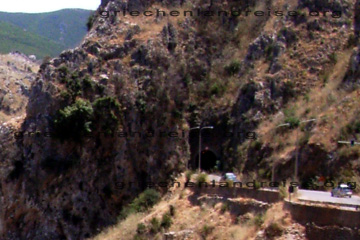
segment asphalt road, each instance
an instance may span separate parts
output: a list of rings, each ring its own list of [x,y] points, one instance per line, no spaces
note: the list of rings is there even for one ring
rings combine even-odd
[[[340,205],[352,207],[353,206],[360,206],[360,197],[354,195],[350,198],[331,197],[331,192],[308,190],[299,189],[298,191],[297,198],[300,200],[305,201],[309,201],[321,203],[339,204]],[[213,179],[217,182],[221,180],[221,177],[217,175],[213,174],[209,174],[208,176],[208,180],[210,183]],[[194,179],[196,179],[196,174],[193,175]]]
[[[298,190],[298,194],[297,196],[299,200],[309,201],[313,201],[327,203],[343,204],[348,205],[359,205],[360,207],[360,197],[354,195],[350,198],[331,197],[331,192],[316,191],[310,190],[304,190],[300,189]]]
[[[209,174],[208,177],[208,181],[212,182],[210,181],[215,180],[215,182],[219,182],[221,179],[221,177],[213,174]]]
[[[213,174],[208,174],[207,177],[207,182],[213,182],[211,181],[215,180],[215,182],[219,182],[221,180],[221,176],[220,176]],[[196,173],[195,172],[192,176],[193,181],[195,181],[195,178],[196,180],[198,174]]]

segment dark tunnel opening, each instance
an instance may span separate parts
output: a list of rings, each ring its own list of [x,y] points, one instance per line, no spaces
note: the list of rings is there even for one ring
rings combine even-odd
[[[201,161],[200,166],[201,170],[208,171],[214,170],[215,167],[217,163],[217,158],[215,154],[211,151],[209,150],[205,150],[201,152]],[[195,160],[196,158],[195,166],[197,170],[199,166],[199,154],[197,154]]]

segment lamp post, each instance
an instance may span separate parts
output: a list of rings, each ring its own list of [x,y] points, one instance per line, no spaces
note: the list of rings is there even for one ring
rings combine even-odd
[[[295,169],[295,180],[297,183],[298,179],[298,157],[299,153],[298,155],[299,148],[298,133],[298,128],[296,131],[296,154],[295,158],[296,156]],[[308,119],[310,120],[305,120],[300,122],[299,125],[303,123],[312,122],[312,121],[316,121],[316,119]]]
[[[199,149],[198,153],[199,151],[198,155],[199,153],[198,167],[198,171],[200,174],[201,169],[200,165],[201,167],[201,131],[204,129],[213,129],[213,126],[206,126],[202,127],[198,126],[193,128],[192,128],[189,130],[198,129],[199,129]]]
[[[299,148],[298,143],[299,145],[298,136],[298,128],[296,131],[296,145],[295,162],[294,177],[294,181],[297,182],[298,178],[298,155]],[[312,121],[316,121],[318,119],[310,119],[308,120],[304,120],[299,122],[299,125],[303,123],[312,122]],[[287,126],[291,126],[291,124],[290,123],[286,123],[284,124],[279,125],[276,127]]]
[[[276,181],[275,180],[275,162],[273,162],[272,167],[272,182]],[[288,123],[284,123],[286,124],[281,124],[275,127],[277,128],[285,126],[290,126],[290,124]]]
[[[349,141],[338,141],[338,143],[349,144],[352,146],[356,145],[360,145],[360,142],[356,142],[353,140]]]

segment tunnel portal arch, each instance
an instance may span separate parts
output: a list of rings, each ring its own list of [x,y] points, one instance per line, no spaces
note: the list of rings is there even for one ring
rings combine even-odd
[[[201,153],[201,161],[200,166],[201,170],[208,171],[214,170],[217,165],[218,158],[216,154],[213,151],[209,150],[203,150]],[[197,170],[199,167],[199,154],[197,154],[195,158],[195,162],[193,165]]]

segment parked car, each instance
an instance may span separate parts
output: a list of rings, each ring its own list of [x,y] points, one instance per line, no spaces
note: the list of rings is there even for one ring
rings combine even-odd
[[[224,181],[229,180],[235,182],[240,182],[236,177],[236,175],[235,174],[230,172],[231,173],[225,173],[223,177],[223,180],[226,180]]]
[[[347,197],[351,198],[352,194],[352,192],[350,188],[347,184],[340,184],[339,186],[333,189],[332,188],[331,195],[333,197]]]

